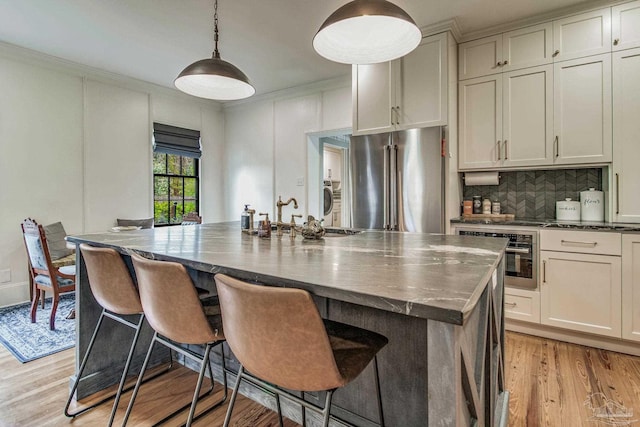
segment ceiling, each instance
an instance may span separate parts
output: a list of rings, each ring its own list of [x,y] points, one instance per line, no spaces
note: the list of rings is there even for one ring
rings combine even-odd
[[[0,41],[41,52],[73,62],[173,88],[173,81],[183,68],[199,59],[210,57],[213,49],[213,0],[0,0]],[[219,48],[222,58],[234,64],[247,74],[260,94],[349,74],[350,66],[331,62],[317,55],[311,45],[314,34],[325,19],[348,0],[219,0]],[[391,0],[409,13],[420,27],[455,18],[463,34],[504,23],[578,4],[585,0]]]

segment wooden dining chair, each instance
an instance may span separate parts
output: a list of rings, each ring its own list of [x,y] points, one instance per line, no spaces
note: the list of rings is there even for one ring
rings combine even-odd
[[[75,291],[75,265],[71,265],[57,268],[53,264],[49,250],[45,233],[43,226],[39,224],[31,218],[27,218],[21,224],[25,245],[30,263],[29,262],[30,273],[33,278],[33,295],[30,312],[32,324],[36,322],[36,317],[37,307],[41,291],[47,291],[52,293],[52,307],[49,322],[49,326],[51,330],[55,330],[55,316],[57,309],[60,294]]]

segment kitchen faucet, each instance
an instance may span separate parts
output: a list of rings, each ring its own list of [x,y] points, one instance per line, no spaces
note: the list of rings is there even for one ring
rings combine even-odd
[[[283,236],[282,229],[283,224],[282,219],[282,206],[289,205],[293,200],[294,206],[293,204],[294,209],[298,209],[298,205],[296,199],[292,197],[285,202],[282,201],[281,197],[280,195],[276,204],[277,206],[277,220],[276,222],[277,236]]]

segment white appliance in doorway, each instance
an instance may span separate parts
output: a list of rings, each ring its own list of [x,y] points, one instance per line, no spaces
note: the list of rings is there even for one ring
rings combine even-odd
[[[323,202],[324,226],[342,227],[342,224],[342,173],[342,166],[345,161],[345,153],[343,149],[326,144],[324,147],[323,158],[324,179],[323,184]]]

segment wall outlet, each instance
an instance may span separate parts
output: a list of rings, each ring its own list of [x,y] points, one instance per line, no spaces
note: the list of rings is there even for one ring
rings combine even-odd
[[[11,270],[9,269],[2,269],[4,270],[0,270],[0,283],[7,283],[11,281]]]
[[[298,177],[297,180],[297,186],[304,186],[304,177]]]

